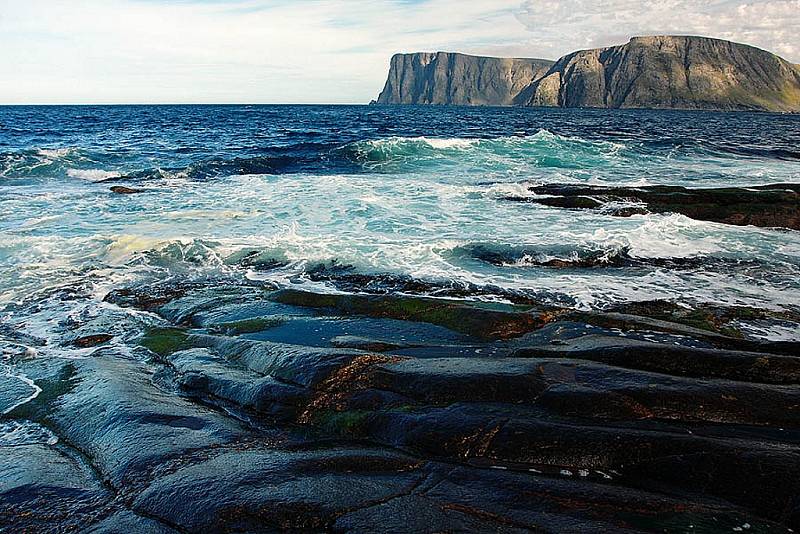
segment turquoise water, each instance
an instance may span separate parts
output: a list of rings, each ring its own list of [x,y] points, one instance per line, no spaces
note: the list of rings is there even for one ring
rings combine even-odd
[[[674,214],[617,218],[593,211],[574,211],[503,201],[506,195],[530,195],[527,186],[545,183],[666,184],[700,187],[800,182],[800,117],[779,115],[512,109],[254,106],[0,108],[0,312],[6,325],[44,339],[57,334],[59,322],[81,314],[122,313],[101,300],[110,289],[136,283],[167,280],[247,278],[330,291],[354,289],[336,282],[339,274],[367,275],[371,290],[408,291],[507,301],[524,297],[583,308],[600,308],[618,302],[655,299],[793,309],[800,305],[800,233],[702,222]],[[624,265],[600,261],[592,268],[557,269],[541,265],[550,258],[627,257]],[[120,195],[108,191],[113,184],[144,189],[140,194]],[[775,338],[798,338],[797,332],[773,330],[757,334]],[[54,297],[67,291],[83,297],[72,300]],[[251,251],[260,262],[238,261]]]

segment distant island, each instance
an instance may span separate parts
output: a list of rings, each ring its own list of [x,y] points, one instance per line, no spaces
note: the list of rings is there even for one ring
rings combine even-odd
[[[800,112],[800,67],[776,55],[752,46],[711,38],[691,36],[651,36],[633,38],[624,45],[573,52],[557,60],[482,57],[448,52],[397,54],[392,57],[387,81],[375,104],[415,104],[560,107],[571,108],[639,108],[750,111]]]

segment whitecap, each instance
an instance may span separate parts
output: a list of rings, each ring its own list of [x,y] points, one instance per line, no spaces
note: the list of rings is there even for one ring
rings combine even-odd
[[[39,148],[36,153],[47,158],[54,159],[61,158],[65,157],[74,151],[75,149],[67,147],[68,148],[54,148],[50,149],[44,148]]]
[[[455,138],[438,138],[421,137],[417,138],[410,138],[409,140],[413,141],[417,140],[426,143],[432,147],[438,149],[461,149],[473,146],[480,141],[477,139]]]
[[[155,249],[171,240],[167,239],[133,234],[121,234],[112,237],[106,248],[106,259],[112,264],[118,265],[128,261],[134,253]],[[180,239],[176,237],[176,241]]]
[[[69,177],[76,178],[92,182],[99,182],[113,178],[117,178],[121,176],[120,172],[100,169],[68,169],[67,174]]]

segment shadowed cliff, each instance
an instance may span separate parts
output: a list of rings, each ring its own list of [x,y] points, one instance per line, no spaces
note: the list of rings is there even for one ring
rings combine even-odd
[[[393,57],[387,82],[377,103],[557,106],[562,107],[633,108],[655,108],[800,112],[800,68],[775,55],[751,46],[710,38],[682,36],[633,37],[626,45],[574,52],[551,64],[544,60],[486,58],[444,53],[402,54]]]
[[[528,95],[519,96],[531,86],[532,81],[543,76],[554,63],[547,60],[479,57],[455,53],[439,52],[431,53],[397,54],[392,57],[388,79],[377,101],[386,104],[439,104],[462,105],[524,105]]]

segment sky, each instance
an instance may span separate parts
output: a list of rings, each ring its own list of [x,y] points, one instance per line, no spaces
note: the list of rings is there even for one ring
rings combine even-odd
[[[705,35],[748,43],[774,52],[793,62],[800,63],[800,0],[262,0],[0,0],[0,104],[50,103],[365,103],[377,96],[383,85],[391,55],[397,52],[446,50],[476,54],[554,59],[578,49],[621,44],[636,35],[665,34]]]

